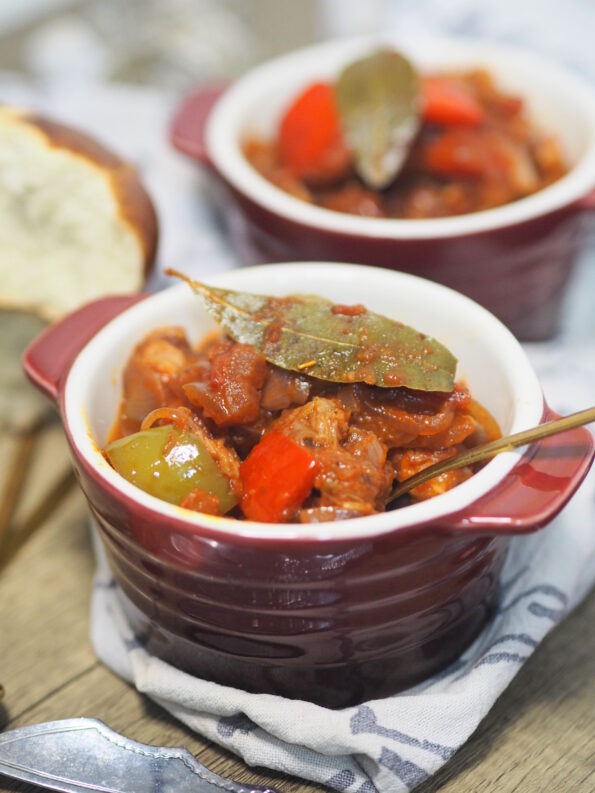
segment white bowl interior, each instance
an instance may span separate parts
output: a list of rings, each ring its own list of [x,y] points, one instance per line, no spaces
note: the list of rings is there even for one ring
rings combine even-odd
[[[464,380],[474,396],[495,416],[505,434],[538,424],[544,407],[540,385],[520,345],[503,325],[488,312],[464,296],[436,284],[405,274],[355,265],[320,263],[300,263],[246,268],[208,279],[210,283],[236,289],[271,294],[316,293],[342,303],[358,303],[411,325],[443,342],[458,358],[457,380]],[[133,348],[151,330],[168,325],[182,325],[194,343],[215,325],[185,283],[141,301],[104,327],[79,354],[66,381],[65,414],[75,443],[90,463],[105,477],[122,490],[158,510],[215,527],[233,527],[235,532],[251,536],[347,536],[376,534],[463,508],[493,487],[518,460],[518,453],[501,454],[467,482],[435,499],[384,514],[330,524],[274,526],[193,514],[152,497],[120,478],[100,454],[117,411],[121,395],[122,371]]]
[[[471,232],[519,221],[556,207],[582,195],[595,185],[595,94],[589,86],[563,69],[526,52],[481,41],[442,39],[423,39],[401,42],[395,37],[335,41],[313,47],[276,59],[253,70],[231,87],[217,104],[209,119],[206,132],[207,147],[215,165],[230,181],[267,208],[305,223],[374,236],[424,237]],[[241,152],[241,142],[252,135],[271,138],[286,107],[304,86],[316,80],[333,79],[345,64],[383,45],[400,47],[424,71],[486,67],[502,89],[524,99],[528,115],[538,128],[557,137],[571,170],[562,180],[532,196],[502,207],[455,218],[420,220],[373,219],[342,215],[294,199],[270,184],[251,167]]]

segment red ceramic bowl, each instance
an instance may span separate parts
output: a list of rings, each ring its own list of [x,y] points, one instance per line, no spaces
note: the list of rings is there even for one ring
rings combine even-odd
[[[211,169],[219,182],[232,240],[245,263],[304,259],[358,262],[399,270],[431,279],[467,294],[493,312],[521,339],[545,339],[557,330],[561,303],[576,255],[583,245],[587,216],[595,207],[595,91],[563,69],[526,52],[473,40],[424,40],[415,43],[370,39],[327,42],[274,60],[253,70],[227,90],[207,88],[188,98],[173,121],[172,140],[177,148]],[[562,180],[532,196],[496,209],[456,217],[426,220],[377,219],[351,216],[310,205],[281,191],[258,174],[242,155],[241,142],[251,135],[272,137],[284,108],[305,85],[317,79],[333,79],[344,64],[384,43],[392,43],[406,51],[423,70],[486,67],[504,90],[523,97],[533,122],[558,137],[571,170]]]
[[[59,404],[78,477],[103,540],[123,605],[138,635],[153,653],[196,675],[238,687],[342,706],[395,692],[430,675],[456,658],[480,631],[497,603],[499,575],[511,535],[538,530],[562,508],[586,473],[593,458],[593,436],[581,428],[530,447],[526,454],[506,453],[494,459],[468,481],[435,499],[383,514],[319,525],[263,524],[202,515],[159,501],[121,478],[100,454],[121,397],[121,372],[134,345],[153,327],[179,324],[197,341],[213,324],[185,284],[152,296],[106,299],[87,306],[44,333],[25,353],[25,369],[36,386]],[[212,279],[220,286],[279,294],[302,292],[317,293],[343,303],[360,302],[442,339],[459,358],[458,377],[465,379],[474,395],[495,415],[505,433],[519,431],[552,416],[522,348],[498,320],[472,301],[439,285],[391,270],[324,263],[299,263],[243,269]]]

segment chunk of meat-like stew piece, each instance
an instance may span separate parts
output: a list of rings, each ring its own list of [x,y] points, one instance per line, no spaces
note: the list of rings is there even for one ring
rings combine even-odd
[[[343,445],[329,448],[319,448],[311,450],[321,467],[313,486],[320,492],[320,496],[314,499],[316,506],[325,507],[329,506],[355,514],[362,515],[370,514],[383,509],[384,498],[388,495],[394,476],[394,472],[391,466],[386,464],[387,449],[373,433],[352,427]]]
[[[320,447],[333,448],[346,438],[349,427],[349,411],[342,407],[337,400],[323,397],[316,397],[300,407],[285,411],[273,424],[272,428],[309,447]]]
[[[226,346],[213,358],[207,381],[189,382],[182,386],[186,397],[193,406],[200,409],[205,417],[211,420],[220,427],[254,423],[260,416],[261,391],[267,376],[268,366],[263,355],[251,346],[242,344]]]
[[[321,199],[321,205],[328,209],[340,212],[368,217],[383,217],[385,213],[380,199],[377,193],[355,182],[350,182],[336,190],[327,192]]]
[[[263,141],[249,140],[244,147],[245,154],[252,165],[270,181],[278,187],[296,198],[309,202],[313,201],[313,197],[303,182],[291,172],[289,168],[280,162],[279,154],[274,146]]]
[[[299,406],[304,405],[310,394],[310,383],[307,379],[292,372],[286,371],[274,366],[269,366],[268,375],[262,391],[261,408],[274,412],[286,409],[294,405]]]
[[[195,420],[192,427],[192,431],[197,434],[211,456],[217,464],[221,472],[230,479],[230,482],[235,492],[239,494],[241,490],[239,469],[240,467],[240,459],[235,449],[229,447],[223,439],[215,438],[204,426],[200,421]]]
[[[274,429],[307,446],[319,464],[319,471],[314,482],[316,495],[308,503],[307,508],[320,507],[332,507],[355,514],[370,514],[380,507],[383,495],[387,494],[394,474],[390,466],[386,466],[387,448],[373,433],[349,426],[349,411],[336,400],[323,397],[316,397],[303,406],[285,411],[273,425]],[[304,521],[308,515],[299,515],[300,520]]]
[[[423,449],[410,449],[403,452],[397,450],[391,455],[391,460],[396,472],[396,476],[399,482],[404,481],[420,471],[438,462],[449,459],[461,451],[461,447],[454,447],[432,451]],[[419,501],[429,499],[441,494],[449,490],[472,476],[472,470],[468,468],[460,468],[440,474],[410,491],[411,499]]]
[[[178,401],[175,392],[176,375],[189,363],[193,353],[182,328],[172,327],[152,332],[135,348],[127,364],[123,374],[123,397],[121,413],[121,424],[124,434],[137,431],[144,417],[151,411],[161,406],[174,404]]]

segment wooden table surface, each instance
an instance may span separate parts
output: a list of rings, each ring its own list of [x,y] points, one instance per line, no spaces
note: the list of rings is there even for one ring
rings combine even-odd
[[[249,769],[238,759],[183,727],[157,706],[106,669],[96,660],[88,640],[88,612],[93,561],[83,497],[75,488],[0,573],[0,682],[6,691],[0,705],[0,729],[4,729],[56,719],[80,716],[94,716],[135,740],[162,745],[183,745],[214,771],[246,783],[275,785],[282,793],[320,793],[324,788],[261,769]],[[594,793],[595,781],[595,592],[581,607],[547,637],[467,743],[439,774],[417,789],[417,793],[556,793]],[[43,434],[15,521],[22,523],[46,490],[68,470],[68,458],[60,427],[52,426]],[[0,791],[31,791],[36,788],[0,778]],[[0,459],[8,460],[15,447],[10,437],[0,436]],[[0,489],[9,472],[6,464],[0,472]]]

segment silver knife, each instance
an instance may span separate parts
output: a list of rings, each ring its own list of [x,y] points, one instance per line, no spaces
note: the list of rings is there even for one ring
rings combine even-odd
[[[0,774],[49,789],[66,793],[220,793],[280,793],[274,789],[240,785],[217,775],[199,763],[190,752],[182,748],[156,747],[139,743],[120,735],[98,720],[87,718],[77,718],[23,727],[0,734]]]

